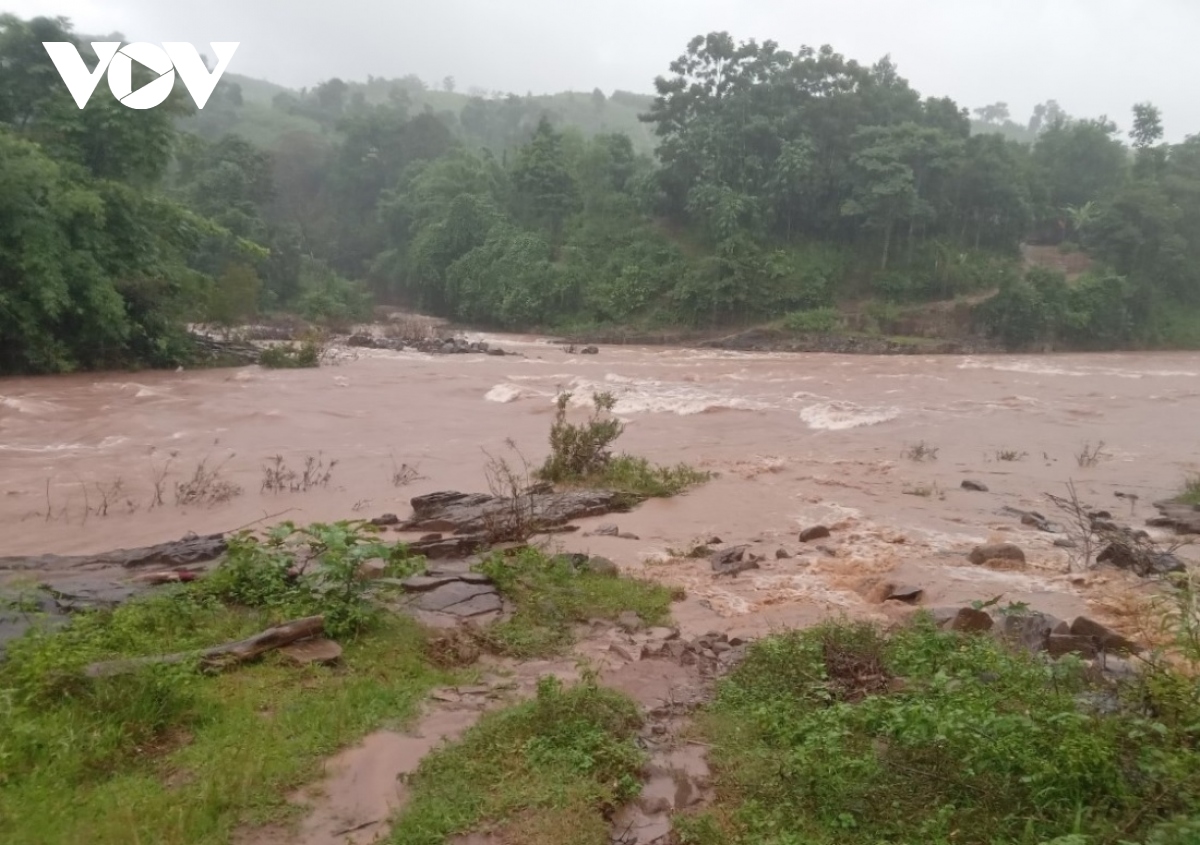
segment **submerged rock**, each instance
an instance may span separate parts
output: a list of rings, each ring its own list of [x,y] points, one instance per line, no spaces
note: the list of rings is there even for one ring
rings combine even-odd
[[[0,570],[30,570],[47,571],[76,568],[100,568],[110,566],[129,568],[152,566],[167,568],[179,567],[214,560],[223,554],[227,547],[223,534],[201,535],[189,534],[182,539],[134,549],[122,549],[94,554],[69,556],[49,554],[31,557],[12,556],[0,558]]]
[[[982,545],[975,547],[968,556],[971,563],[981,565],[993,560],[1012,561],[1024,564],[1026,560],[1023,550],[1014,544],[1008,543]]]

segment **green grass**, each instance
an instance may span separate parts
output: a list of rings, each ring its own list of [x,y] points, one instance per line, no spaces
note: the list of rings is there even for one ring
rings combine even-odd
[[[1200,474],[1195,474],[1189,476],[1185,481],[1183,489],[1177,500],[1189,504],[1200,505]]]
[[[442,845],[449,836],[484,826],[505,831],[504,841],[532,845],[606,845],[610,842],[605,812],[620,805],[640,792],[640,772],[644,759],[634,740],[642,719],[635,704],[621,694],[597,686],[592,677],[566,690],[556,678],[542,678],[535,699],[486,716],[460,740],[426,757],[409,783],[412,801],[397,821],[389,841],[398,845]]]
[[[844,328],[844,319],[840,312],[834,308],[827,307],[793,312],[783,317],[781,325],[786,330],[803,334],[816,333],[824,334],[838,331]]]
[[[1200,841],[1200,756],[1195,753],[1200,715],[1195,681],[1153,670],[1133,689],[1117,697],[1089,687],[1078,660],[1050,662],[1008,651],[991,638],[942,634],[926,623],[886,638],[868,626],[832,625],[772,637],[755,644],[744,663],[719,688],[716,699],[700,721],[716,773],[717,801],[706,813],[677,821],[683,845],[748,845],[752,843],[866,845],[889,842],[937,845],[1090,845],[1148,843],[1178,845]],[[1114,705],[1103,715],[1080,704],[1083,695]]]
[[[575,481],[582,485],[613,490],[626,495],[634,501],[647,498],[669,498],[680,494],[711,479],[712,473],[698,470],[684,463],[673,466],[656,465],[644,458],[621,454],[611,459],[600,472]]]
[[[212,599],[184,592],[126,605],[114,612],[83,615],[62,633],[28,637],[10,644],[8,661],[0,666],[0,840],[7,845],[54,843],[193,845],[227,843],[234,827],[288,816],[287,794],[318,776],[322,759],[382,724],[410,719],[424,693],[442,678],[424,662],[424,634],[412,621],[393,617],[380,621],[370,637],[346,643],[342,669],[290,667],[274,656],[212,678],[199,674],[192,665],[161,667],[107,679],[85,680],[75,670],[93,659],[157,654],[211,645],[260,630],[272,621],[268,611],[233,610]]]
[[[666,623],[674,593],[668,588],[655,582],[607,576],[576,570],[568,560],[545,555],[531,548],[511,557],[493,555],[480,568],[495,581],[502,594],[513,603],[515,610],[510,618],[491,627],[485,634],[490,647],[500,653],[519,658],[542,656],[563,651],[575,642],[575,625],[595,618],[614,619],[622,612],[634,611],[649,625]]]

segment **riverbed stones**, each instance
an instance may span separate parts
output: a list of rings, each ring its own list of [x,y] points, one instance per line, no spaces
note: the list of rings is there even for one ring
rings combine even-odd
[[[1200,534],[1200,505],[1195,505],[1172,501],[1154,502],[1154,507],[1160,511],[1160,516],[1148,519],[1146,524],[1155,527],[1171,528],[1178,534]]]
[[[965,479],[960,484],[962,489],[975,492],[989,492],[989,489],[986,484],[975,480]]]
[[[711,569],[718,575],[735,576],[746,571],[760,568],[760,558],[752,554],[748,554],[749,547],[745,545],[738,545],[711,553],[710,560]]]
[[[807,543],[830,537],[831,533],[829,528],[823,525],[816,525],[803,530],[799,535],[799,541],[803,543]]]
[[[997,631],[998,636],[1031,652],[1045,651],[1047,638],[1053,633],[1069,633],[1067,623],[1049,614],[1033,611],[1020,614],[1013,614],[1002,616]]]
[[[1002,561],[1023,564],[1027,561],[1023,550],[1017,545],[1010,543],[980,545],[976,547],[967,555],[970,562],[976,565],[983,565],[992,561]]]
[[[618,536],[620,533],[619,525],[608,523],[599,526],[593,533],[597,536]]]
[[[1124,654],[1132,654],[1142,651],[1137,644],[1100,623],[1087,617],[1080,616],[1071,623],[1070,630],[1070,635],[1089,637],[1094,641],[1098,649],[1107,653]]]

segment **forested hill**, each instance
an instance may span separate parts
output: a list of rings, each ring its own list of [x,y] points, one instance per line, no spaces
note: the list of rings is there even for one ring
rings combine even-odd
[[[0,373],[183,362],[188,354],[185,320],[234,323],[276,310],[339,324],[367,315],[374,300],[498,329],[729,328],[773,321],[795,332],[894,332],[927,302],[959,298],[970,307],[971,328],[1015,348],[1200,347],[1200,137],[1165,145],[1158,110],[1149,103],[1134,105],[1128,138],[1110,120],[1073,118],[1049,101],[1027,124],[1017,124],[998,103],[972,112],[949,99],[918,94],[888,59],[865,65],[827,48],[786,51],[772,42],[739,42],[723,32],[695,38],[654,83],[656,96],[580,94],[538,98],[464,94],[407,80],[329,81],[303,93],[236,76],[225,79],[200,114],[182,88],[156,110],[130,111],[99,90],[85,110],[76,109],[40,42],[77,39],[56,20],[0,19]],[[1021,263],[1022,248],[1031,244],[1088,258],[1074,277]]]
[[[265,148],[274,148],[287,133],[301,132],[336,138],[340,121],[345,115],[374,107],[399,105],[415,114],[430,110],[472,148],[500,151],[525,144],[543,116],[559,127],[574,127],[589,136],[605,133],[628,134],[637,153],[654,154],[655,133],[638,118],[651,107],[653,96],[622,91],[563,92],[550,95],[522,95],[477,89],[459,91],[453,79],[443,80],[435,87],[414,76],[393,80],[371,77],[366,83],[331,79],[310,90],[295,91],[272,83],[231,73],[225,76],[220,90],[226,95],[180,123],[180,129],[213,141],[231,132]]]

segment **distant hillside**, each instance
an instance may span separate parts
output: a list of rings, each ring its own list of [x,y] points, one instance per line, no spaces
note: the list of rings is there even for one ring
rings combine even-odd
[[[440,115],[472,147],[500,152],[526,142],[543,116],[559,127],[574,127],[588,137],[604,133],[628,134],[638,152],[652,154],[656,143],[650,127],[638,119],[652,104],[653,96],[620,91],[607,95],[598,90],[591,92],[564,92],[548,95],[518,95],[472,89],[469,93],[430,87],[418,78],[387,79],[371,77],[366,83],[331,80],[313,89],[294,90],[267,81],[229,73],[206,108],[181,122],[181,129],[211,140],[232,132],[262,147],[272,148],[288,133],[302,132],[335,138],[337,121],[361,107],[392,102],[406,107],[412,115],[428,110]]]

